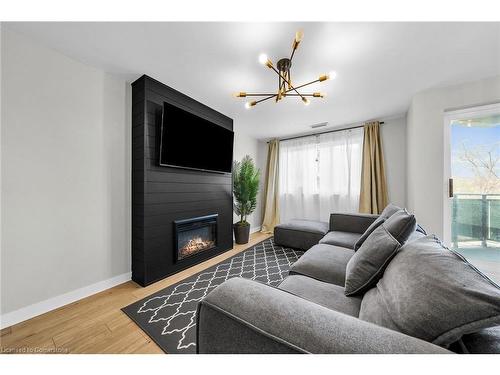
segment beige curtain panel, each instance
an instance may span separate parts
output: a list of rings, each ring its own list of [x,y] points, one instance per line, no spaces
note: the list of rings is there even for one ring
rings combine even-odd
[[[278,188],[279,178],[279,140],[273,140],[268,143],[267,173],[265,181],[265,200],[263,221],[261,231],[265,233],[273,233],[275,227],[279,222],[279,192]]]
[[[362,163],[362,171],[360,197],[359,212],[364,213],[380,214],[386,206],[388,202],[388,198],[385,171],[384,159],[380,134],[380,125],[378,121],[364,124],[363,158]]]

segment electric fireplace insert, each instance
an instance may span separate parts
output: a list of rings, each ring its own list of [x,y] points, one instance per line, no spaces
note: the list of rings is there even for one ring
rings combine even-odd
[[[174,247],[177,262],[205,251],[213,249],[217,247],[217,214],[216,214],[206,216],[174,221],[174,234],[175,232]]]

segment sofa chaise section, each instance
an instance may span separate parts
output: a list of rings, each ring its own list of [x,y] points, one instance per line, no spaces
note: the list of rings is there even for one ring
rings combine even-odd
[[[274,242],[279,245],[286,247],[303,250],[306,250],[319,242],[329,231],[329,223],[311,220],[292,220],[286,223],[277,225],[274,230]]]
[[[365,214],[332,213],[328,223],[314,220],[301,220],[295,219],[285,223],[277,225],[274,230],[274,242],[279,245],[302,250],[307,250],[317,243],[321,243],[349,248],[353,248],[355,244],[368,227],[377,219],[379,215]]]

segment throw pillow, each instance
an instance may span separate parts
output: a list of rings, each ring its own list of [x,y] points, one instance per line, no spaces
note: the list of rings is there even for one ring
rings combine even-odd
[[[344,291],[345,295],[350,296],[364,292],[380,279],[385,268],[401,246],[399,242],[393,237],[384,224],[381,225],[372,232],[358,250],[351,258],[347,264],[346,269],[345,289]]]
[[[409,214],[405,209],[401,209],[396,212],[387,219],[383,224],[386,228],[391,234],[400,244],[404,244],[409,237],[415,230],[417,225],[415,217],[413,214]]]
[[[363,298],[359,318],[445,347],[458,340],[464,335],[500,324],[500,287],[464,259],[461,255],[444,247],[435,236],[426,236],[404,245],[387,267],[383,276],[374,288],[368,291]]]
[[[377,219],[372,223],[354,245],[354,251],[358,250],[369,235],[381,224],[395,213],[401,209],[401,208],[391,203],[389,203],[384,209]]]
[[[357,241],[354,246],[354,251],[357,251],[365,241],[372,232],[377,228],[384,223],[386,219],[384,217],[380,216],[366,229],[366,230],[362,235]]]
[[[391,203],[389,203],[384,209],[381,213],[380,216],[386,219],[387,219],[393,215],[393,214],[402,209],[402,208],[395,205]]]

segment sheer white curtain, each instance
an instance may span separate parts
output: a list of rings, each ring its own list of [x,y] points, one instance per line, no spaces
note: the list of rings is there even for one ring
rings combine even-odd
[[[361,175],[361,170],[363,135],[363,128],[335,132],[280,142],[280,179],[279,183],[280,199],[280,221],[285,222],[294,218],[299,218],[328,221],[330,213],[334,211],[353,212],[358,212]]]
[[[279,190],[280,200],[280,222],[285,222],[292,218],[307,218],[315,216],[315,211],[318,206],[318,188],[317,179],[318,175],[317,150],[317,137],[306,137],[280,142],[280,154],[279,158],[280,168]]]

